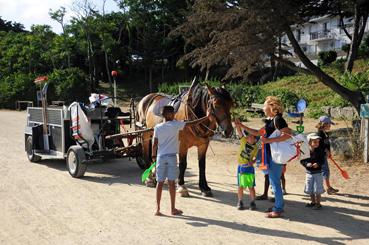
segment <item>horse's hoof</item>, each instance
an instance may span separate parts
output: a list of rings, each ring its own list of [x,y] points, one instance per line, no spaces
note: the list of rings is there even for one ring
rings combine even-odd
[[[202,191],[202,196],[205,197],[213,197],[213,194],[211,190],[206,190],[208,191]]]
[[[180,186],[179,186],[177,190],[177,193],[179,193],[181,197],[190,197],[189,193],[186,187]]]

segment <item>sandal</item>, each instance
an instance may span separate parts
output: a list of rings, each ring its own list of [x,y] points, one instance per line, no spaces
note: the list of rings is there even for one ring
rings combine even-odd
[[[304,206],[310,208],[311,208],[315,206],[316,204],[312,202],[310,203],[308,203]]]
[[[322,209],[322,205],[320,204],[316,204],[311,208],[314,210],[318,210]]]
[[[259,200],[267,200],[268,198],[268,196],[264,195],[260,195],[262,196],[258,196],[254,199]]]
[[[266,217],[269,218],[281,218],[282,217],[282,213],[280,212],[276,212],[272,211],[272,212],[267,213]]]

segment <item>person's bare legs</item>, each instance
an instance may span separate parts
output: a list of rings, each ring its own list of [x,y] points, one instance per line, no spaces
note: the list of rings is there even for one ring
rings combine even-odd
[[[163,184],[164,186],[164,181],[161,182],[158,182],[156,188],[156,197],[157,205],[157,209],[155,213],[155,215],[159,216],[163,214],[160,211],[160,203],[162,194]]]
[[[285,175],[283,172],[281,176],[282,189],[285,195],[286,191],[286,184]]]
[[[330,184],[329,178],[325,178],[325,182],[327,189],[328,189],[332,188]]]
[[[316,204],[315,195],[316,194],[312,194],[310,195],[311,201],[311,203]]]
[[[254,187],[250,187],[249,190],[250,194],[250,198],[251,202],[255,201],[256,196],[255,189]]]
[[[315,203],[318,205],[320,205],[321,200],[321,196],[322,195],[319,194],[315,195]]]
[[[241,201],[242,201],[243,197],[243,188],[242,187],[238,187],[238,200]]]
[[[264,176],[264,193],[260,196],[259,196],[255,199],[260,200],[267,200],[268,198],[268,192],[270,184],[269,177],[269,175],[267,174],[265,175]]]
[[[174,215],[179,215],[183,213],[181,210],[175,208],[175,202],[176,194],[175,185],[175,181],[173,180],[168,180],[169,189],[171,204],[171,214]]]

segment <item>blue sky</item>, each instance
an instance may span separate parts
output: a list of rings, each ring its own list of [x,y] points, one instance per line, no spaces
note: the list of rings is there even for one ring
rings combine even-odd
[[[49,9],[55,10],[62,6],[66,7],[67,13],[67,20],[73,15],[72,7],[75,0],[0,0],[0,16],[5,20],[18,22],[23,24],[28,31],[32,24],[46,24],[52,26],[53,31],[57,33],[61,32],[60,24],[52,20],[48,15]],[[106,12],[115,11],[119,10],[116,3],[112,0],[107,0],[105,8]],[[96,6],[96,9],[101,11],[102,9],[103,0],[88,0]],[[84,0],[80,0],[81,2]]]

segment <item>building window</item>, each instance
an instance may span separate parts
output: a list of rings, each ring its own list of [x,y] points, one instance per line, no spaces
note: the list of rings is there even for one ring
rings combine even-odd
[[[328,27],[327,29],[328,25],[328,22],[325,22],[323,25],[323,30],[324,32],[328,32]]]
[[[301,31],[299,28],[297,31],[297,37],[296,38],[299,43],[301,40]]]

